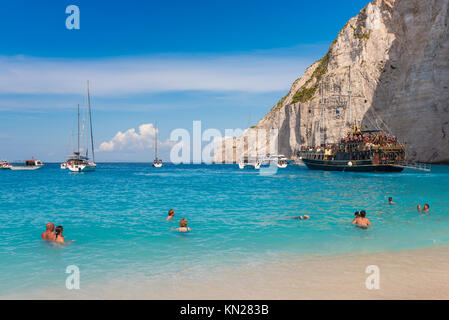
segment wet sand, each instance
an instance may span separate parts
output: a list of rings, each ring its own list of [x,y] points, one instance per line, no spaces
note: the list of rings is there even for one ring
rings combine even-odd
[[[319,257],[285,257],[275,262],[269,261],[254,263],[236,267],[226,267],[202,272],[186,270],[182,273],[153,276],[146,276],[137,274],[125,276],[105,283],[95,283],[87,284],[81,281],[81,290],[68,290],[63,286],[39,291],[0,297],[2,299],[16,298],[21,299],[227,299],[404,299],[449,299],[449,246],[428,249],[371,254],[372,255],[346,255]],[[378,265],[380,273],[380,290],[367,290],[365,281],[370,274],[364,272],[369,265]]]

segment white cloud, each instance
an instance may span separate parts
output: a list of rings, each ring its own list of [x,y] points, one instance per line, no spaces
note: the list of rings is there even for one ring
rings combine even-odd
[[[158,129],[155,128],[152,123],[140,125],[137,132],[134,127],[124,132],[119,131],[110,141],[106,141],[101,143],[99,147],[98,151],[103,152],[124,151],[122,150],[132,151],[136,151],[141,150],[150,149],[154,148],[155,136]],[[160,146],[166,146],[170,145],[170,141],[162,142],[158,141]]]
[[[85,81],[90,80],[93,93],[97,96],[113,96],[127,94],[197,90],[216,91],[269,92],[288,89],[293,81],[300,76],[313,59],[304,57],[300,52],[295,55],[290,52],[283,55],[278,52],[252,53],[251,54],[222,56],[218,55],[174,55],[116,58],[80,59],[65,59],[37,58],[22,56],[0,56],[0,94],[85,94]]]

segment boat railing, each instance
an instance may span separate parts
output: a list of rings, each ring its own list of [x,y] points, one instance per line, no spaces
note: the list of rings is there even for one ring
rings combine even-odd
[[[427,172],[431,172],[431,165],[426,163],[416,162],[405,161],[401,164],[395,166],[400,167],[402,167],[400,168],[415,170]]]

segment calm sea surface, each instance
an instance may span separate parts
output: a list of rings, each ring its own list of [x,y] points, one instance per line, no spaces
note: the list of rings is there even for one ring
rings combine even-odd
[[[351,253],[355,254],[409,249],[449,243],[449,166],[433,166],[431,173],[407,171],[397,174],[339,173],[312,171],[300,166],[290,166],[273,176],[261,176],[255,171],[238,169],[236,165],[166,165],[159,169],[152,168],[150,164],[99,164],[95,173],[73,174],[59,168],[59,164],[47,164],[43,169],[31,172],[0,170],[0,295],[64,286],[66,277],[65,270],[68,265],[78,265],[83,280],[91,284],[112,278],[130,277],[135,273],[150,276],[204,269],[212,270],[218,266],[246,264],[255,261],[274,260],[291,256],[318,256]],[[41,241],[40,235],[48,221],[63,226],[66,240],[77,240],[66,247],[55,247]],[[365,209],[373,225],[368,231],[357,228],[351,224],[354,211]],[[193,231],[188,234],[180,234],[169,230],[185,217]],[[430,203],[430,213],[425,215],[417,212],[416,208],[417,204]],[[175,222],[168,222],[164,220],[170,207],[176,210]],[[291,217],[306,214],[312,217],[307,221],[294,221]],[[388,205],[387,200],[390,195],[398,205]]]

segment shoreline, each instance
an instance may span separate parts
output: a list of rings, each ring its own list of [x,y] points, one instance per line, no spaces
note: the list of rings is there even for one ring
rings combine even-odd
[[[232,300],[267,299],[299,300],[320,299],[326,300],[341,299],[372,299],[376,300],[383,299],[449,299],[449,272],[449,245],[441,245],[433,248],[418,249],[370,254],[348,254],[329,256],[283,257],[275,261],[260,261],[239,266],[218,267],[212,270],[198,271],[150,276],[128,273],[120,278],[101,283],[81,284],[81,290],[67,290],[62,283],[61,288],[52,288],[3,296],[0,299],[152,299],[156,300],[171,299],[179,300],[184,299],[205,300],[218,299]],[[378,266],[380,273],[380,290],[368,290],[365,283],[370,274],[366,272],[366,268],[372,265]]]

